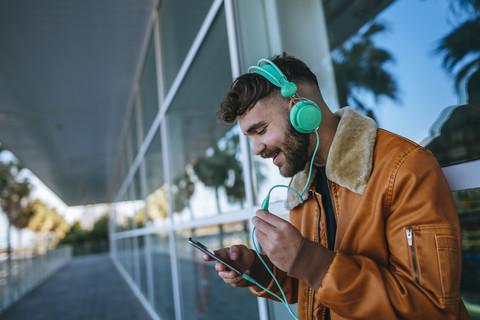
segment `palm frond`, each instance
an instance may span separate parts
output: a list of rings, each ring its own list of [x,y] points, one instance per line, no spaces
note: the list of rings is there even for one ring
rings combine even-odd
[[[480,55],[480,18],[467,21],[455,29],[449,34],[442,38],[440,40],[435,52],[439,54],[444,54],[443,65],[447,71],[452,72],[456,65],[464,59],[468,54],[472,54]]]

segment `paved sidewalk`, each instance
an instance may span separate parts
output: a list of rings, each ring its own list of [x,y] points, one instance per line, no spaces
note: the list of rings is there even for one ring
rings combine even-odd
[[[75,258],[42,284],[13,305],[0,315],[1,320],[125,320],[150,320],[150,317],[114,266],[107,254]]]

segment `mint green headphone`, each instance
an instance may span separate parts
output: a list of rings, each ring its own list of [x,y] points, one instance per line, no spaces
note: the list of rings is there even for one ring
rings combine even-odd
[[[322,116],[320,109],[313,101],[299,97],[297,94],[296,98],[301,100],[295,103],[290,113],[290,121],[293,127],[298,131],[302,133],[310,133],[317,129],[321,121]],[[289,82],[286,77],[274,63],[267,59],[259,59],[257,66],[251,66],[248,70],[249,73],[256,73],[264,77],[273,84],[281,88],[281,95],[288,98],[294,98],[297,91],[297,87],[294,82]],[[261,66],[262,62],[266,63],[262,66]]]

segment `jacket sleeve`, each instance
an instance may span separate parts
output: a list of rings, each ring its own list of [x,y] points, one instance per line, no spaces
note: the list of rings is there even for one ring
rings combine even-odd
[[[353,254],[339,250],[336,254],[325,276],[318,285],[316,297],[334,312],[344,318],[357,319],[455,319],[469,318],[460,297],[461,251],[461,239],[457,213],[448,186],[441,169],[431,153],[420,147],[403,158],[395,167],[384,190],[382,197],[386,243],[390,254],[387,263],[381,264],[373,257]]]
[[[261,255],[263,259],[273,273],[278,282],[282,288],[288,303],[292,304],[297,302],[298,280],[289,276],[284,272],[275,267],[268,258],[264,252]],[[265,286],[265,288],[274,293],[280,297],[284,297],[283,296],[276,283],[268,272],[263,264],[255,252],[255,261],[252,270],[252,277],[258,282]],[[249,289],[254,295],[278,301],[279,300],[266,291],[257,286],[251,286]]]

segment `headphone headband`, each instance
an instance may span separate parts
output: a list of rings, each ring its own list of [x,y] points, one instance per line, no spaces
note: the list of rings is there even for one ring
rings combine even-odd
[[[300,101],[295,103],[290,113],[290,121],[293,127],[298,131],[304,133],[313,132],[319,125],[321,121],[321,113],[319,108],[314,102],[300,97]],[[276,86],[281,88],[280,92],[282,96],[293,99],[297,91],[297,87],[293,82],[289,82],[285,75],[282,72],[272,61],[263,58],[258,61],[257,66],[252,66],[248,69],[248,73],[256,73],[262,76]]]
[[[287,97],[293,97],[297,90],[297,86],[293,82],[289,82],[286,77],[278,67],[271,61],[267,59],[263,58],[259,60],[256,66],[252,66],[248,68],[248,73],[256,73],[266,78],[270,82],[276,86],[281,88],[281,92],[282,96]],[[261,66],[262,62],[265,65]]]

